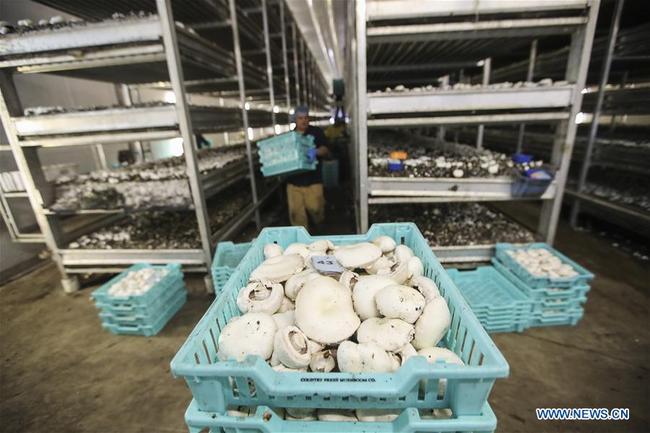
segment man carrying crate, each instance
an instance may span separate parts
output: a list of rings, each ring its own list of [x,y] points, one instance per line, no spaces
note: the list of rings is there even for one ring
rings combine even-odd
[[[328,156],[329,152],[325,135],[321,128],[310,125],[308,106],[297,106],[294,111],[296,127],[294,131],[307,135],[313,136],[316,149],[316,156],[320,160],[315,170],[292,175],[288,178],[287,193],[290,223],[295,226],[309,227],[309,217],[317,227],[325,220],[325,202],[322,179],[321,159]]]

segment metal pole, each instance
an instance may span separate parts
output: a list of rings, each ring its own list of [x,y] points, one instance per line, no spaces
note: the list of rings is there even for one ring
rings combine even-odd
[[[233,37],[233,45],[235,57],[241,108],[245,142],[248,160],[250,182],[254,207],[255,207],[255,221],[258,231],[261,227],[261,220],[258,205],[258,197],[257,193],[255,171],[252,154],[250,137],[248,133],[249,129],[248,112],[245,107],[246,102],[245,87],[243,72],[241,51],[238,26],[237,13],[235,0],[229,0],[229,5],[231,18]]]
[[[551,159],[551,164],[558,169],[555,176],[556,192],[552,200],[544,200],[538,228],[538,233],[547,243],[552,244],[556,234],[572,151],[574,145],[577,126],[575,121],[582,102],[582,90],[585,85],[593,41],[600,0],[592,0],[587,23],[574,32],[572,37],[565,77],[567,81],[574,83],[574,90],[572,99],[569,119],[559,123],[556,132]]]
[[[491,58],[486,58],[483,64],[483,68],[482,85],[486,87],[489,83],[491,71]],[[479,150],[483,149],[484,125],[480,124],[478,127],[477,137],[476,142],[476,146]]]
[[[535,64],[537,53],[537,45],[538,41],[536,38],[531,44],[527,74],[526,79],[527,82],[533,81]],[[523,148],[523,143],[525,132],[525,124],[520,124],[517,144],[516,151],[517,153],[521,153]]]
[[[624,90],[627,83],[627,82],[629,71],[625,70],[623,74],[621,79],[620,86],[621,90]],[[610,129],[610,133],[612,133],[615,131],[616,127],[617,116],[616,113],[613,113],[611,118]]]
[[[183,147],[188,178],[198,224],[205,264],[208,270],[211,268],[212,258],[212,250],[210,226],[204,194],[202,178],[199,170],[192,124],[186,97],[184,85],[184,79],[177,40],[175,23],[171,7],[171,1],[165,0],[156,0],[157,9],[160,20],[167,64],[172,88],[175,95],[175,103],[180,132],[183,142]],[[209,292],[214,290],[209,270],[204,280]]]
[[[51,198],[50,191],[46,190],[47,184],[36,148],[23,148],[19,140],[12,117],[23,116],[23,110],[13,80],[12,73],[7,70],[0,70],[0,118],[15,161],[20,174],[31,206],[41,233],[47,246],[51,253],[51,257],[61,275],[61,281],[64,291],[68,293],[74,292],[79,289],[78,279],[74,276],[67,275],[58,246],[62,234],[54,217],[45,216],[44,209]]]
[[[597,99],[592,119],[586,151],[583,160],[578,181],[577,192],[581,193],[584,189],[591,161],[594,145],[598,130],[598,120],[600,116],[606,87],[608,81],[612,58],[615,49],[620,20],[624,3],[624,0],[617,0],[615,16],[612,21],[608,38],[608,43],[606,55],[603,61]],[[580,208],[580,200],[576,196],[571,211],[570,222],[573,227],[577,225],[577,220]]]
[[[301,89],[299,81],[299,66],[298,53],[297,34],[295,20],[292,24],[292,36],[293,52],[294,74],[294,79],[296,94],[296,105],[300,105],[301,101]]]
[[[357,66],[357,72],[356,76],[357,82],[357,96],[356,119],[358,135],[359,197],[360,202],[359,209],[359,228],[362,233],[367,232],[369,223],[368,194],[367,186],[368,170],[367,99],[367,81],[366,70],[367,66],[366,37],[366,5],[365,0],[357,0],[356,5],[356,20],[357,56],[356,60]]]
[[[443,141],[445,140],[446,131],[444,126],[439,126],[437,129],[437,136],[438,140]],[[441,87],[445,87],[449,85],[450,78],[451,77],[447,74],[438,80]]]
[[[262,0],[262,7],[263,29],[265,46],[267,69],[267,79],[268,83],[270,104],[272,109],[271,114],[272,124],[275,131],[276,120],[275,109],[274,81],[273,78],[273,70],[271,56],[271,50],[269,36],[268,16],[267,5],[267,0]]]
[[[280,1],[280,21],[282,30],[281,33],[281,39],[283,60],[284,80],[286,96],[286,110],[290,110],[291,104],[290,85],[289,72],[287,50],[286,32],[285,15],[285,6],[284,1]]]
[[[301,79],[303,91],[303,95],[302,99],[305,104],[309,104],[308,90],[308,86],[306,78],[306,55],[304,41],[300,36],[300,44],[301,56],[300,60],[301,68]]]
[[[118,99],[119,103],[123,104],[125,106],[129,107],[133,105],[132,97],[130,89],[128,85],[124,84],[116,84],[115,86]],[[129,143],[129,149],[131,153],[135,155],[135,159],[137,163],[144,161],[144,150],[141,141],[135,141]],[[97,146],[101,146],[101,144],[97,144]]]

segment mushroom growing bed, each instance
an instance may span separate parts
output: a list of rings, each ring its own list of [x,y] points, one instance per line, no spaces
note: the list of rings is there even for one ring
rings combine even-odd
[[[180,156],[125,167],[115,170],[100,170],[85,174],[58,177],[56,191],[57,199],[50,208],[55,211],[74,211],[86,209],[115,209],[124,208],[134,210],[157,208],[188,208],[193,204],[188,182],[184,157]],[[199,171],[204,176],[216,170],[224,169],[245,160],[245,149],[241,146],[227,148],[202,150],[198,155]]]
[[[539,160],[524,164],[515,164],[508,155],[490,150],[479,150],[474,147],[462,144],[445,143],[430,138],[409,136],[384,132],[370,135],[368,154],[369,159],[368,168],[368,175],[381,177],[438,178],[497,177],[511,175],[514,169],[522,171],[532,167],[539,167],[543,165],[543,161]],[[408,156],[404,161],[404,170],[396,171],[389,170],[390,153],[395,151],[405,151]]]
[[[370,211],[370,221],[375,222],[383,221],[404,222],[414,222],[432,247],[443,246],[484,245],[500,242],[519,243],[533,242],[535,240],[532,232],[518,224],[500,212],[492,210],[487,206],[476,203],[451,203],[449,204],[420,204],[402,205],[398,208],[390,206],[371,206]]]
[[[383,90],[374,91],[373,94],[392,93],[417,92],[446,91],[476,90],[491,89],[489,90],[506,89],[537,88],[541,87],[562,86],[566,86],[568,81],[554,81],[550,78],[545,78],[536,82],[527,81],[509,82],[510,81],[485,85],[481,84],[456,83],[452,85],[443,85],[437,86],[429,85],[418,87],[407,88],[406,86],[399,84],[393,87],[387,87]]]

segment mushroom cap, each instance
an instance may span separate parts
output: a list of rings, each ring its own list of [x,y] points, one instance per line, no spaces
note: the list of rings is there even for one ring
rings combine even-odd
[[[312,419],[310,420],[315,420],[316,408],[290,408],[288,407],[285,409],[287,414],[287,418],[291,417],[295,419],[307,420]]]
[[[278,283],[288,280],[293,275],[301,271],[305,266],[303,257],[298,254],[283,254],[285,255],[268,258],[255,269],[251,272],[249,280],[270,281]]]
[[[369,266],[381,257],[382,253],[381,249],[372,243],[366,242],[362,242],[356,244],[340,246],[335,250],[334,255],[341,266],[348,269],[364,268]]]
[[[283,254],[286,255],[297,254],[302,255],[303,259],[307,257],[310,251],[309,250],[307,245],[303,243],[292,243],[285,249]]]
[[[284,366],[296,369],[305,368],[309,365],[311,358],[311,354],[307,338],[301,330],[294,326],[288,326],[277,331],[274,338],[274,354],[277,354],[277,358]]]
[[[357,282],[352,289],[352,297],[354,305],[354,309],[362,320],[379,316],[379,312],[376,305],[375,298],[376,293],[380,290],[395,283],[392,279],[386,276],[376,275],[364,275],[359,277]]]
[[[395,354],[399,356],[401,360],[401,365],[403,365],[409,358],[413,356],[417,356],[417,352],[413,345],[409,343],[395,351]]]
[[[360,343],[374,343],[386,351],[392,352],[398,350],[411,342],[415,334],[414,326],[399,319],[377,318],[370,318],[363,321],[357,331],[357,341]]]
[[[295,324],[295,310],[289,310],[284,312],[278,312],[272,316],[276,324],[278,330]]]
[[[401,244],[396,246],[394,251],[394,255],[398,262],[402,263],[403,262],[408,262],[409,259],[414,256],[414,254],[411,248],[405,245]]]
[[[400,410],[388,409],[356,409],[355,413],[356,413],[358,420],[362,422],[391,422],[398,418],[401,412]]]
[[[412,277],[410,281],[410,285],[421,293],[424,297],[426,302],[429,303],[434,299],[441,296],[437,284],[433,280],[427,277],[421,275]]]
[[[237,299],[237,305],[242,313],[253,312],[263,312],[271,315],[277,312],[282,304],[284,297],[284,291],[281,284],[275,283],[264,283],[257,281],[250,283],[245,287],[240,290]]]
[[[285,295],[279,308],[276,313],[281,313],[296,309],[295,308],[295,306],[292,300]]]
[[[380,275],[388,277],[393,280],[394,284],[402,285],[408,280],[409,276],[408,261],[399,262],[391,268],[385,269],[387,268],[379,269],[376,275]]]
[[[316,372],[329,372],[333,370],[336,366],[336,354],[335,350],[331,349],[324,349],[316,352],[312,352],[311,359],[309,365],[311,371]]]
[[[327,251],[333,249],[334,247],[333,243],[330,241],[325,239],[321,239],[313,242],[308,245],[308,249],[313,252],[321,253],[322,254],[326,254]]]
[[[331,277],[320,276],[306,282],[298,294],[295,303],[295,309],[296,325],[311,339],[322,344],[333,344],[338,343],[350,337],[357,330],[361,321],[354,311],[350,290]]]
[[[309,280],[315,278],[319,276],[317,272],[310,268],[308,268],[301,272],[292,276],[286,281],[285,286],[285,295],[291,300],[295,300],[299,291],[303,288],[304,284]]]
[[[437,297],[432,300],[426,305],[422,314],[415,324],[415,337],[412,343],[416,349],[422,349],[436,346],[442,339],[445,335],[451,323],[451,315],[444,297]]]
[[[380,273],[385,274],[391,272],[391,268],[395,265],[395,261],[391,258],[385,256],[381,256],[380,258],[376,260],[373,264],[364,269],[370,274],[376,274]]]
[[[252,312],[234,318],[222,329],[218,339],[218,359],[223,360],[234,359],[238,361],[243,361],[247,355],[254,355],[259,356],[266,360],[271,357],[273,350],[273,346],[274,336],[277,330],[276,324],[271,315],[264,313]]]
[[[416,290],[410,287],[401,285],[394,284],[383,288],[375,294],[375,300],[378,310],[383,317],[400,319],[411,324],[416,322],[422,313],[426,303],[424,297]]]
[[[264,255],[265,259],[268,259],[274,257],[279,256],[283,254],[283,249],[280,245],[273,243],[269,243],[264,246]]]
[[[379,247],[382,251],[382,253],[389,253],[395,250],[396,244],[395,240],[388,236],[383,235],[373,239],[372,243]]]
[[[359,274],[349,270],[345,270],[340,276],[338,281],[342,284],[349,289],[352,289],[356,283],[357,283],[359,278]]]
[[[409,278],[413,278],[415,276],[420,276],[424,274],[424,269],[422,261],[416,256],[412,256],[408,261],[407,267],[408,267],[409,274]]]
[[[355,414],[354,410],[342,409],[318,409],[317,416],[319,421],[328,421],[351,422],[357,422],[358,420]]]
[[[392,357],[383,349],[374,343],[361,343],[357,344],[350,341],[344,341],[339,346],[337,352],[337,359],[340,372],[358,373],[359,372],[392,372],[395,367]]]
[[[465,364],[457,354],[446,348],[438,347],[429,347],[419,350],[417,353],[418,356],[424,356],[428,362],[435,363],[440,360],[450,364],[463,365]]]

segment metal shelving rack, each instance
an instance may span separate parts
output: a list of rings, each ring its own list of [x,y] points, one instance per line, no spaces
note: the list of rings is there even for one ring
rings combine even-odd
[[[302,78],[319,76],[307,52],[292,51],[294,63],[302,68],[303,77],[288,67],[287,36],[291,33],[293,45],[304,44],[283,2],[218,0],[201,2],[174,0],[101,2],[42,0],[44,4],[90,21],[106,18],[115,12],[127,14],[133,10],[141,10],[156,15],[130,16],[123,19],[84,23],[45,32],[39,31],[5,37],[0,46],[0,116],[18,167],[25,181],[26,191],[44,239],[61,274],[64,290],[73,292],[79,286],[75,274],[84,273],[116,272],[133,263],[144,261],[152,263],[179,262],[187,271],[206,272],[210,268],[214,243],[231,236],[253,218],[260,227],[259,208],[267,201],[280,182],[259,198],[255,180],[256,164],[251,142],[270,134],[276,134],[288,129],[291,102],[309,101],[321,109],[325,103],[322,78],[308,82]],[[45,181],[37,151],[39,147],[141,142],[182,137],[185,164],[201,240],[201,248],[177,250],[74,250],[66,247],[70,238],[62,231],[60,215],[47,209],[54,199],[53,188]],[[14,74],[47,73],[113,82],[122,90],[124,106],[48,115],[25,116],[13,80]],[[204,176],[199,173],[194,133],[223,132],[225,143],[245,142],[248,166],[239,165]],[[250,180],[253,202],[228,224],[216,232],[211,232],[205,199],[246,176]],[[175,96],[175,104],[147,106],[131,105],[139,87],[153,85],[172,90]],[[100,217],[89,231],[114,222],[124,215],[120,211],[98,212]],[[273,55],[282,59],[284,78],[273,77]],[[264,57],[259,63],[245,56],[250,49],[263,47]],[[257,95],[268,94],[260,100],[246,96],[248,91]],[[277,103],[276,96],[284,96],[284,104]],[[212,286],[208,272],[206,287]],[[227,104],[226,96],[237,97]],[[278,36],[282,43],[272,42]]]
[[[539,0],[523,2],[473,1],[467,0],[406,2],[398,0],[357,0],[355,10],[349,9],[356,17],[353,45],[348,55],[353,67],[347,72],[355,90],[351,106],[353,119],[357,175],[358,230],[365,231],[368,227],[368,204],[391,203],[515,200],[510,193],[511,178],[465,178],[461,179],[419,178],[388,178],[368,177],[368,128],[395,127],[414,128],[449,125],[480,125],[510,123],[555,122],[557,126],[550,164],[558,168],[554,182],[542,199],[543,206],[538,229],[538,235],[551,244],[554,238],[576,131],[575,119],[581,104],[599,5],[599,1],[581,0],[559,1]],[[487,88],[452,91],[414,91],[383,93],[370,93],[369,89],[398,83],[389,81],[368,83],[368,72],[402,71],[437,68],[428,63],[433,58],[445,64],[444,54],[453,56],[455,62],[446,62],[445,67],[461,69],[465,63],[477,65],[477,60],[498,56],[508,45],[520,47],[531,43],[533,39],[549,35],[570,35],[569,59],[564,76],[567,85],[532,88],[502,89]],[[491,62],[483,60],[484,74]]]

